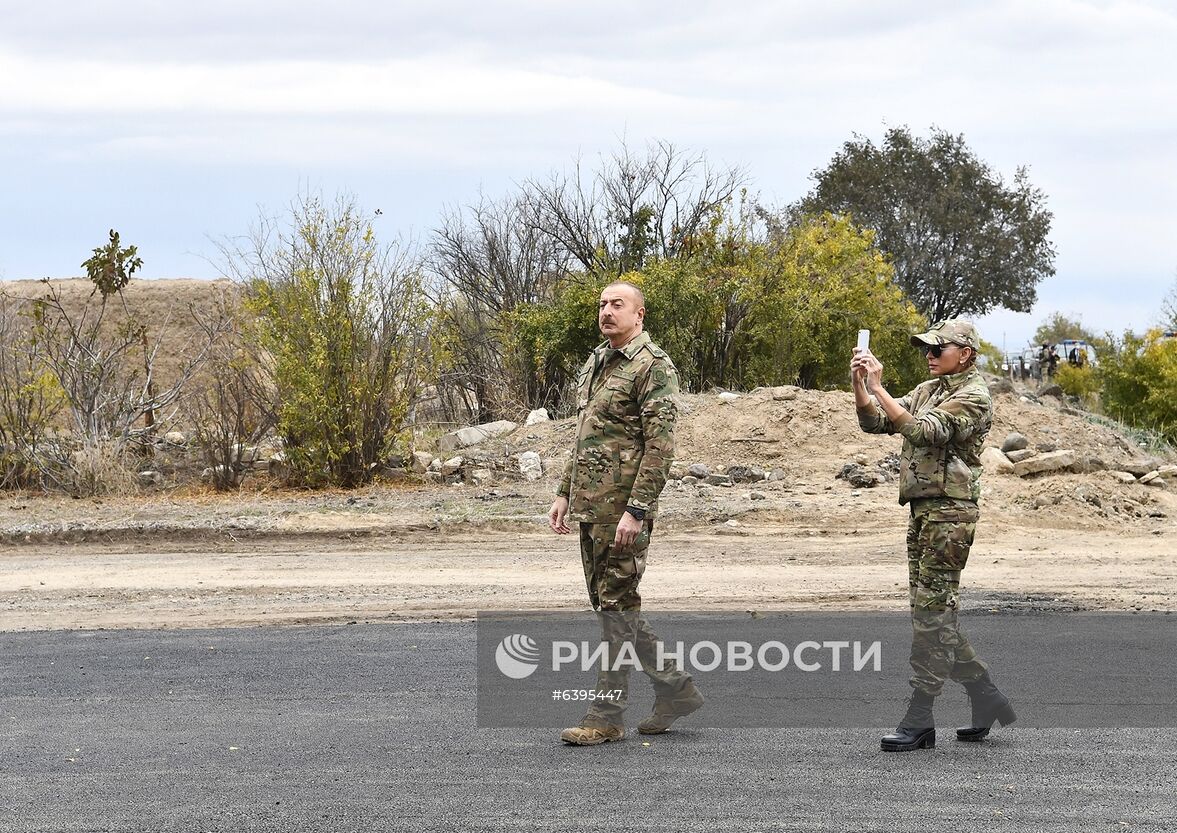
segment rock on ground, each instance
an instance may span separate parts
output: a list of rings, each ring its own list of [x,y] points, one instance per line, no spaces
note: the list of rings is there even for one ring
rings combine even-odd
[[[1076,461],[1075,452],[1070,450],[1048,452],[1016,463],[1014,473],[1021,478],[1033,474],[1064,470],[1074,465]]]
[[[1014,472],[1014,465],[1006,455],[1000,450],[994,447],[987,447],[980,456],[981,463],[985,472],[997,474],[1009,474]]]
[[[1003,442],[1000,450],[1005,453],[1025,449],[1029,446],[1029,440],[1023,435],[1017,432],[1009,432]]]
[[[1160,459],[1148,457],[1132,460],[1118,465],[1119,469],[1130,472],[1139,478],[1153,471],[1161,469],[1162,463]]]
[[[512,432],[518,427],[516,423],[506,420],[501,420],[480,425],[466,427],[442,436],[438,441],[437,447],[439,451],[446,452],[478,444]]]
[[[411,463],[411,469],[414,473],[421,474],[425,473],[429,468],[434,458],[433,453],[419,451],[413,453]]]
[[[533,451],[522,452],[518,457],[519,467],[520,472],[526,480],[531,481],[538,480],[543,475],[542,462],[539,454]]]

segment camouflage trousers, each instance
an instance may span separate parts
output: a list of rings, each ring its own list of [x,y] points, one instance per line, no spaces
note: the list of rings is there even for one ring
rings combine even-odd
[[[958,622],[960,575],[965,566],[973,542],[979,513],[976,502],[946,498],[912,500],[907,539],[909,578],[909,592],[913,629],[910,663],[913,671],[910,685],[933,696],[939,695],[946,679],[963,682],[980,678],[987,672],[987,666],[978,658]]]
[[[672,699],[691,681],[690,675],[680,669],[672,659],[667,659],[659,666],[657,648],[659,640],[641,613],[638,586],[644,571],[653,522],[648,519],[636,541],[628,548],[618,551],[613,546],[616,524],[580,524],[581,555],[589,598],[598,616],[602,641],[608,647],[604,667],[599,670],[596,689],[598,697],[590,706],[583,725],[623,725],[623,715],[628,700],[629,664],[623,660],[627,657],[635,657],[652,683],[657,698]]]

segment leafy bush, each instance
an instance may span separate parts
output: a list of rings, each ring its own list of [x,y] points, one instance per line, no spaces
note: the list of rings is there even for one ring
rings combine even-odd
[[[1121,340],[1108,336],[1109,349],[1102,353],[1097,375],[1100,382],[1103,407],[1110,414],[1123,422],[1156,430],[1171,442],[1177,439],[1177,339],[1160,339],[1157,330],[1142,338],[1126,332]]]
[[[748,321],[741,336],[744,386],[790,383],[812,388],[847,387],[848,367],[858,328],[871,329],[871,351],[884,362],[884,382],[890,387],[909,389],[924,378],[926,366],[920,354],[909,345],[910,335],[923,329],[926,323],[894,282],[894,271],[874,245],[873,233],[855,228],[848,218],[827,214],[809,218],[780,235],[762,267],[754,270],[743,292],[749,306]]]
[[[1077,397],[1085,402],[1090,403],[1100,388],[1100,382],[1094,370],[1088,364],[1081,367],[1068,364],[1061,364],[1056,372],[1055,381],[1066,394]]]
[[[66,405],[66,398],[56,377],[47,370],[44,363],[43,348],[27,304],[0,294],[0,488],[27,488],[44,486],[49,451],[53,446],[52,429]]]
[[[246,308],[257,317],[256,339],[271,358],[279,403],[278,428],[283,438],[292,481],[306,485],[331,484],[350,487],[367,482],[405,424],[412,403],[420,387],[419,369],[429,346],[427,327],[429,316],[418,263],[413,255],[378,243],[370,223],[350,198],[339,198],[331,206],[307,196],[293,206],[287,227],[265,221],[246,244],[228,252],[231,272],[247,286]]]

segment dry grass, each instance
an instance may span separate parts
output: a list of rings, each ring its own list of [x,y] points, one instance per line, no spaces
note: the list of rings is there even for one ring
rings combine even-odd
[[[161,341],[155,367],[158,388],[170,386],[179,374],[190,346],[199,343],[201,334],[192,316],[193,311],[207,316],[213,313],[226,295],[233,302],[237,296],[237,285],[227,280],[168,279],[164,280],[132,280],[122,293],[131,314],[148,327],[149,342]],[[93,293],[94,285],[86,278],[53,279],[50,284],[59,295],[64,309],[72,316],[79,316],[88,304],[97,306],[100,297]],[[46,297],[49,288],[41,281],[0,281],[0,292],[17,299],[37,299]],[[111,298],[103,326],[112,332],[127,319],[117,298]]]

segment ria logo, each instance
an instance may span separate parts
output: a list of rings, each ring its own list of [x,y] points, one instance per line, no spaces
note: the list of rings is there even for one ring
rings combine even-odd
[[[501,673],[509,678],[517,680],[525,679],[535,671],[539,662],[539,648],[536,642],[528,636],[523,634],[513,634],[504,638],[497,647],[495,654],[496,663]]]

